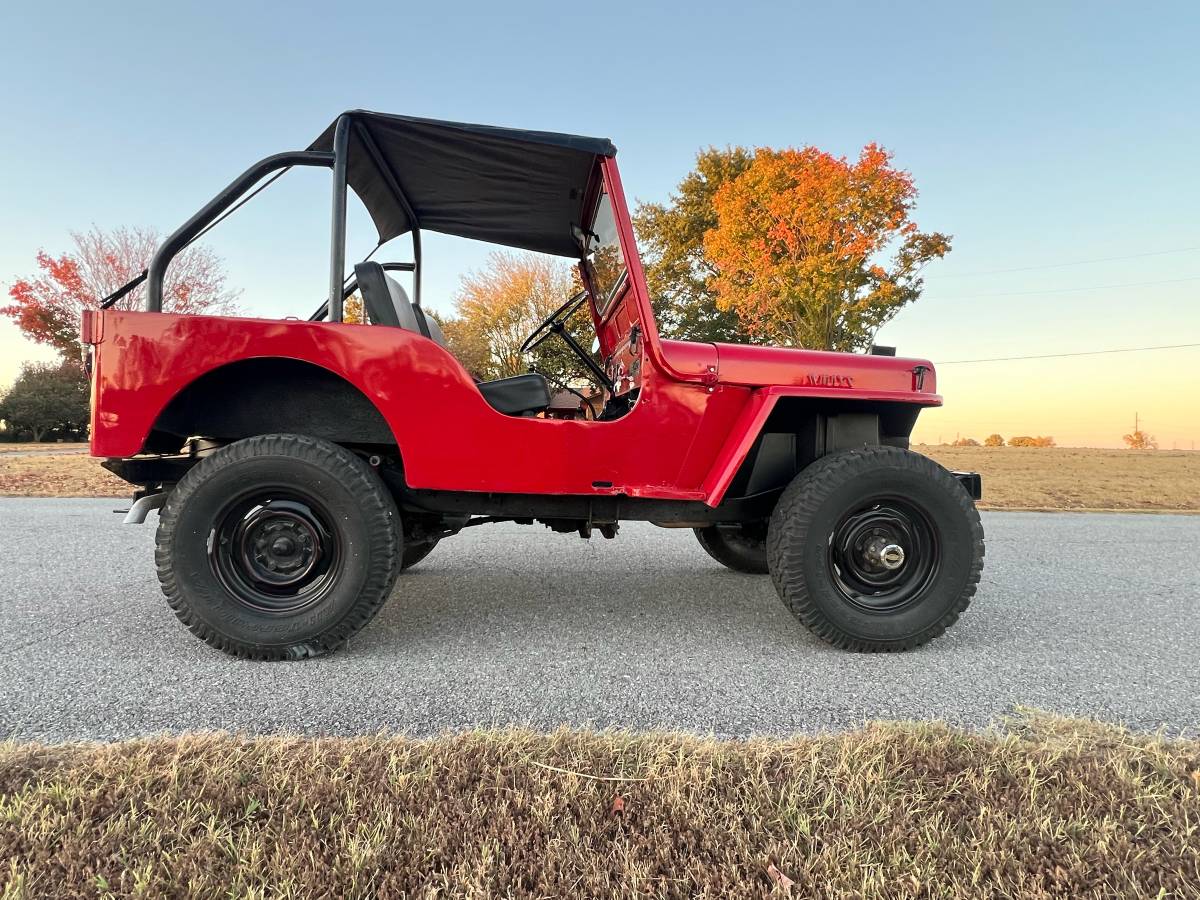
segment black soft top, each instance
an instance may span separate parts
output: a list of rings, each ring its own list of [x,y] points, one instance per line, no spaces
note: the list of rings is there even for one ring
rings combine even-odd
[[[581,223],[583,198],[597,157],[616,155],[616,147],[607,139],[461,123],[357,110],[344,114],[351,117],[347,181],[364,204],[378,230],[381,243],[417,228],[555,255],[577,257],[580,250],[572,229]],[[332,151],[336,119],[308,149]]]

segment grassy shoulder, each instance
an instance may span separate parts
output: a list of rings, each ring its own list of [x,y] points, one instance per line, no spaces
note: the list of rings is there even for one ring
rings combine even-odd
[[[44,746],[0,743],[0,877],[5,898],[104,896],[402,896],[953,896],[1193,896],[1200,879],[1200,742],[1149,737],[1094,723],[1030,716],[994,733],[972,733],[934,724],[876,724],[850,734],[724,743],[672,734],[478,732],[418,741],[384,736],[347,739],[249,738],[217,734],[91,745]]]
[[[1063,448],[968,448],[920,445],[914,448],[949,468],[979,471],[984,479],[983,508],[1068,510],[1081,509],[1200,512],[1200,453],[1181,451],[1139,451]],[[0,450],[0,496],[54,496],[129,497],[131,490],[127,484],[100,467],[99,461],[82,454],[22,453]],[[32,445],[6,445],[24,449]]]

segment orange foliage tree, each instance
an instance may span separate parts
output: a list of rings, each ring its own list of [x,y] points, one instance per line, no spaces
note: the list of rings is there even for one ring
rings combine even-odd
[[[917,193],[911,174],[892,166],[890,153],[875,144],[868,144],[854,163],[813,148],[774,150],[759,148],[750,167],[719,190],[714,200],[718,225],[705,234],[706,253],[719,270],[715,283],[718,308],[734,310],[753,335],[773,342],[816,349],[851,351],[866,347],[879,327],[921,294],[921,267],[950,251],[950,238],[942,233],[922,233],[911,217]]]
[[[555,381],[572,383],[587,379],[581,363],[560,339],[551,337],[530,355],[520,354],[519,349],[525,338],[546,318],[579,289],[580,281],[572,268],[557,259],[532,253],[498,251],[490,253],[483,268],[463,275],[459,292],[455,299],[455,316],[444,321],[444,329],[450,349],[476,377],[487,379],[509,377],[533,368]],[[585,303],[565,325],[585,348],[594,334],[589,309]]]
[[[88,232],[71,234],[75,249],[56,258],[40,250],[36,257],[40,275],[17,280],[8,291],[12,303],[0,308],[0,313],[11,317],[26,336],[37,342],[52,345],[65,355],[78,356],[81,311],[96,308],[101,300],[142,272],[159,244],[158,235],[153,230],[120,228],[107,232],[94,227]],[[163,292],[164,312],[222,314],[233,310],[236,294],[226,289],[224,273],[218,258],[207,248],[193,246],[176,255],[167,272]],[[140,309],[144,295],[143,284],[115,304],[120,309]]]
[[[1123,440],[1129,449],[1140,450],[1158,449],[1158,445],[1154,436],[1141,430],[1137,430],[1130,434],[1123,435]]]
[[[1009,439],[1008,444],[1011,447],[1051,448],[1055,446],[1055,442],[1052,436],[1015,436]]]
[[[1003,447],[1005,443],[1004,439],[999,433],[993,433],[986,437],[984,441],[984,447]]]

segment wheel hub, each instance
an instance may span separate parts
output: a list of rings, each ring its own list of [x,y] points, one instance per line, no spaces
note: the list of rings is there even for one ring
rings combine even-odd
[[[927,516],[908,501],[879,499],[844,514],[829,537],[829,562],[837,590],[852,604],[874,611],[894,608],[914,600],[928,584],[936,567],[937,545],[934,531]]]
[[[292,612],[315,601],[330,584],[339,554],[335,534],[326,524],[327,518],[315,503],[297,498],[259,495],[232,503],[221,516],[211,538],[209,554],[215,571],[232,594],[243,603],[260,611]]]
[[[243,546],[246,553],[245,563],[256,578],[270,584],[283,585],[294,583],[309,573],[320,555],[321,543],[313,523],[305,520],[298,512],[265,506],[254,511],[244,524]]]

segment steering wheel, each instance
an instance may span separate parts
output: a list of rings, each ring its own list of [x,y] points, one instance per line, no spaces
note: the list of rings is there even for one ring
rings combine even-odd
[[[519,349],[519,354],[526,354],[538,348],[553,335],[558,334],[580,359],[599,384],[612,393],[615,387],[603,370],[566,330],[565,323],[580,307],[590,294],[585,288],[570,298],[535,328],[525,340]]]
[[[585,288],[574,295],[537,326],[524,341],[518,351],[521,355],[530,352],[538,347],[547,340],[552,334],[562,332],[564,328],[564,322],[574,314],[589,294]]]

